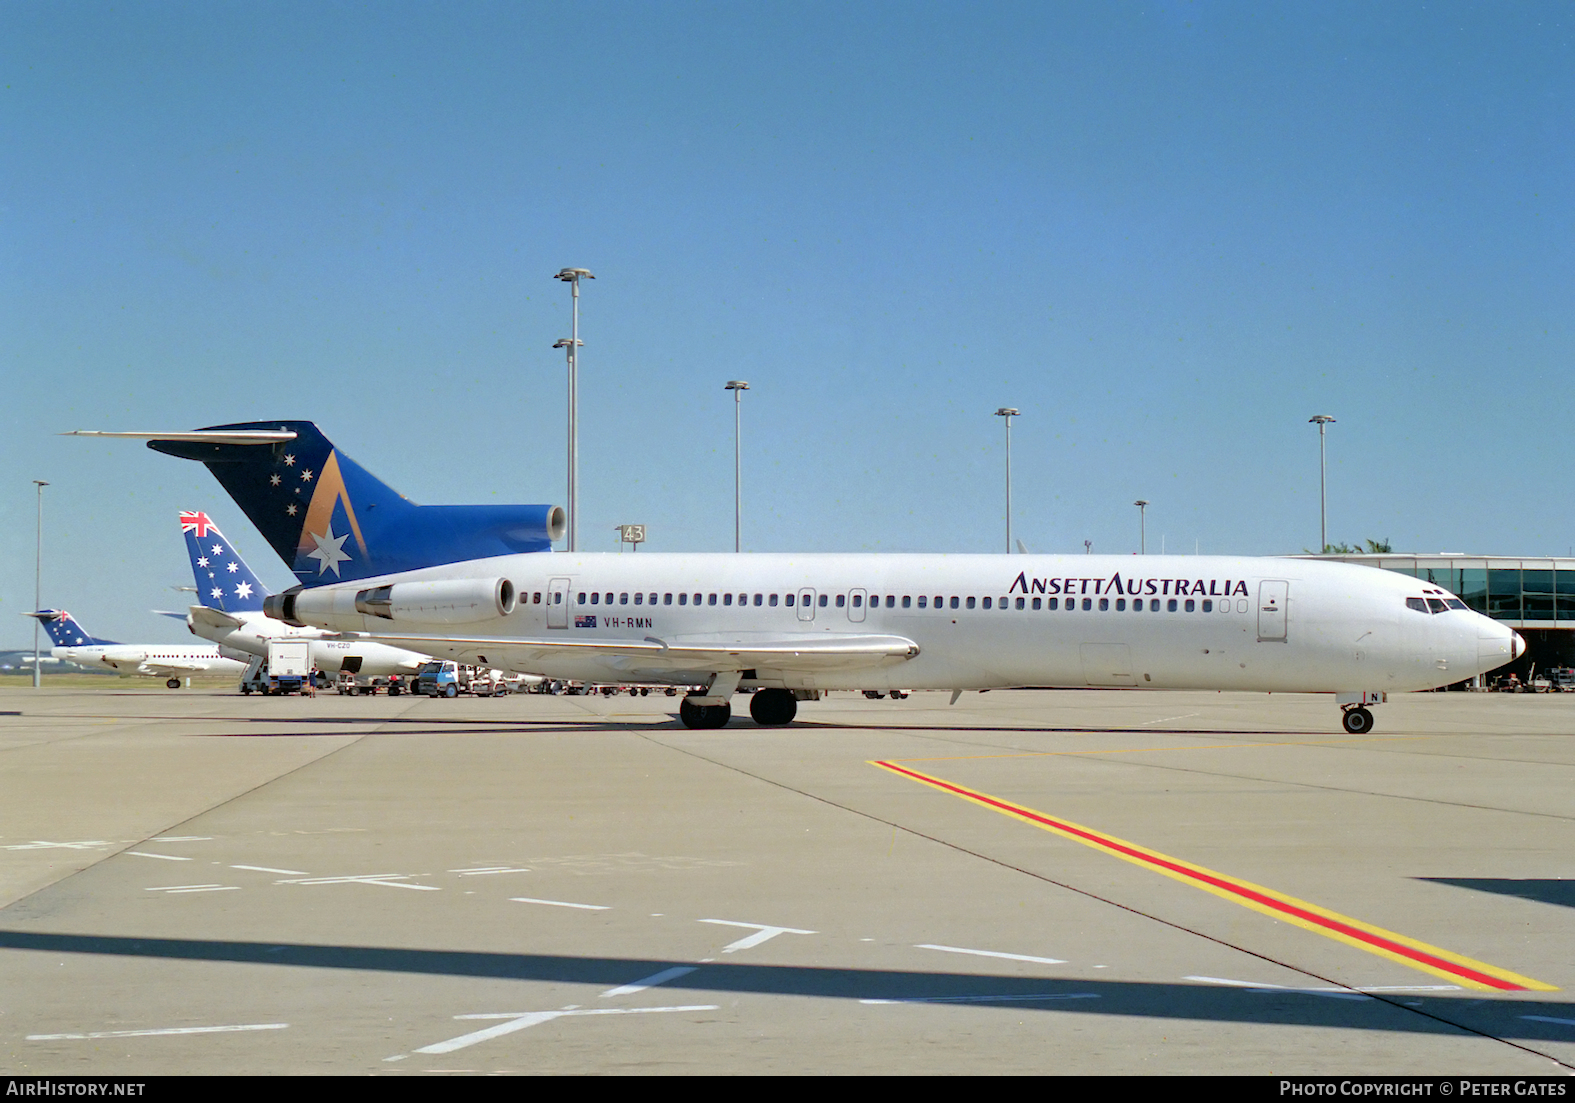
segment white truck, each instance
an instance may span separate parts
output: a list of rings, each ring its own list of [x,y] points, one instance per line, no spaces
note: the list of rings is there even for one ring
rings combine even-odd
[[[271,694],[306,693],[313,687],[311,681],[313,667],[310,642],[306,640],[277,640],[269,642],[267,692]]]

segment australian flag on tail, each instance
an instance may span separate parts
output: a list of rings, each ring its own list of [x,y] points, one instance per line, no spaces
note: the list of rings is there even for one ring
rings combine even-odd
[[[181,511],[180,520],[193,570],[199,604],[227,613],[260,611],[268,591],[205,512]]]
[[[87,633],[67,611],[47,609],[26,614],[40,621],[55,647],[98,646],[113,644],[117,641],[96,638]]]
[[[300,580],[306,586],[370,577],[467,560],[548,550],[564,530],[564,510],[550,505],[421,506],[409,501],[342,453],[309,421],[272,421],[217,426],[167,439],[149,435],[148,446],[156,451],[204,463]],[[272,439],[240,443],[250,431]],[[204,432],[225,439],[204,441]]]

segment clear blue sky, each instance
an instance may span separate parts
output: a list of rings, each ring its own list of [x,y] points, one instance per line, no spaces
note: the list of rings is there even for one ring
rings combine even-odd
[[[732,537],[732,401],[722,382],[743,377],[746,550],[998,551],[1005,543],[1001,404],[1022,409],[1013,431],[1016,532],[1033,551],[1135,551],[1138,497],[1149,499],[1150,547],[1250,555],[1300,551],[1318,543],[1317,413],[1329,413],[1331,540],[1389,537],[1398,549],[1562,555],[1575,545],[1568,477],[1575,91],[1569,5],[1485,3],[131,3],[12,0],[0,18],[0,371],[5,393],[0,492],[0,647],[26,644],[33,583],[34,478],[47,478],[45,599],[117,639],[183,639],[185,629],[146,610],[182,607],[189,582],[176,511],[206,508],[272,586],[291,577],[204,469],[125,443],[59,438],[63,429],[166,429],[278,416],[315,419],[344,451],[419,502],[564,501],[564,366],[569,294],[551,273],[572,264],[595,272],[582,297],[582,547],[614,550],[613,524],[646,522],[652,551],[729,550]]]

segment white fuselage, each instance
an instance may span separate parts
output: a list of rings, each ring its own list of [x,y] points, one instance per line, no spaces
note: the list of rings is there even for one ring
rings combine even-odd
[[[986,689],[1022,686],[1130,686],[1143,688],[1337,692],[1421,690],[1461,681],[1516,658],[1520,645],[1512,630],[1462,607],[1435,614],[1407,608],[1406,598],[1442,593],[1423,581],[1372,568],[1304,559],[1153,556],[738,554],[536,554],[480,560],[302,591],[296,619],[328,629],[394,639],[437,655],[566,679],[701,685],[728,665],[728,647],[737,648],[742,684],[793,689]],[[413,583],[506,578],[519,596],[511,611],[456,614],[365,615],[354,602],[379,586]],[[834,643],[838,637],[911,640],[909,652],[877,661],[799,663],[769,658],[770,648]],[[691,663],[676,657],[687,647],[709,656]]]
[[[267,617],[262,612],[243,612],[204,619],[204,614],[196,609],[187,617],[188,628],[195,634],[238,652],[267,658],[271,642],[289,639],[304,639],[310,642],[310,661],[314,668],[331,674],[343,670],[347,659],[359,658],[360,663],[350,662],[358,674],[380,676],[414,673],[429,656],[366,640],[346,640],[334,638],[334,634],[317,628],[298,628]]]
[[[239,674],[245,670],[245,662],[221,654],[219,648],[188,645],[101,644],[97,645],[57,646],[51,649],[52,656],[86,666],[103,665],[124,673],[156,677],[182,676],[197,673]]]

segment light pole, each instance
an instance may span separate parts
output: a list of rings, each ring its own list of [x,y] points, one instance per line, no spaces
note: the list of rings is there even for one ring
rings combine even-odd
[[[553,347],[567,347],[568,376],[568,552],[577,551],[577,530],[579,515],[577,498],[578,482],[577,352],[582,343],[578,338],[578,313],[579,283],[582,278],[596,278],[588,270],[581,268],[564,268],[553,277],[570,284],[572,293],[572,312],[571,337],[566,341],[560,340]]]
[[[734,393],[735,401],[735,553],[741,552],[741,446],[740,442],[741,424],[741,393],[750,388],[747,381],[733,380],[726,383],[724,389]]]
[[[1320,554],[1324,554],[1328,548],[1327,533],[1326,461],[1325,434],[1327,424],[1334,423],[1336,419],[1327,415],[1314,415],[1308,422],[1318,424],[1320,443]]]
[[[1133,503],[1140,509],[1140,554],[1146,554],[1146,506],[1150,503],[1146,500],[1139,499]]]
[[[996,416],[1003,416],[1005,427],[1006,461],[1006,554],[1012,554],[1012,513],[1011,490],[1011,437],[1010,433],[1012,417],[1018,416],[1020,412],[1017,408],[1001,407],[995,412]]]
[[[41,568],[42,546],[42,492],[44,487],[51,484],[42,480],[33,480],[37,490],[36,558],[35,563],[35,610],[41,609]],[[38,634],[40,627],[40,622],[34,617],[34,642],[33,685],[35,689],[41,687],[41,670]]]

